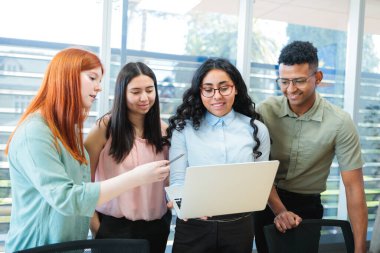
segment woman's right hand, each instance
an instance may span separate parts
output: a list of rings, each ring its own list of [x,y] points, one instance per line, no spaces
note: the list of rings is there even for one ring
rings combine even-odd
[[[137,178],[141,179],[141,184],[147,184],[165,180],[168,177],[169,173],[169,169],[168,160],[160,160],[162,161],[157,161],[145,164],[138,166],[133,170],[132,171],[137,174]]]

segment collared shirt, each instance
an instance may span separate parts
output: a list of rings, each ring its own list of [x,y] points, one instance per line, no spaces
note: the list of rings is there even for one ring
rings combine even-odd
[[[28,117],[17,129],[12,139],[8,154],[12,195],[12,209],[10,227],[5,245],[5,252],[12,252],[42,245],[75,240],[86,239],[88,235],[90,218],[93,214],[99,197],[100,187],[99,183],[90,183],[90,166],[78,163],[58,140],[59,153],[55,147],[52,133],[39,113],[37,113]],[[86,157],[89,162],[87,152]]]
[[[258,106],[258,111],[261,115],[265,124],[268,128],[272,140],[271,153],[271,159],[280,161],[280,165],[276,178],[277,187],[293,192],[306,194],[321,193],[326,189],[326,181],[335,155],[341,170],[351,170],[363,167],[359,138],[354,124],[348,113],[324,99],[317,93],[316,100],[311,109],[303,115],[298,117],[289,107],[286,97],[282,96],[269,98]]]
[[[169,153],[169,158],[173,158],[180,154],[184,153],[185,155],[171,165],[170,178],[170,184],[182,185],[185,177],[186,168],[190,166],[211,165],[216,164],[237,163],[268,160],[270,148],[270,141],[268,131],[264,124],[256,120],[255,123],[258,128],[258,132],[257,136],[260,141],[260,146],[258,150],[263,154],[258,158],[254,159],[253,149],[256,144],[253,138],[253,129],[250,123],[250,118],[232,110],[231,112],[222,117],[217,117],[207,112],[201,122],[198,130],[194,129],[191,122],[187,121],[183,130],[179,131],[173,131]]]

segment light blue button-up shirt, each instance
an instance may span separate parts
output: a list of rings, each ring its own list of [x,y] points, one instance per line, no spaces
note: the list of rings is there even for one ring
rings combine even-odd
[[[263,153],[259,158],[254,159],[253,148],[256,144],[253,138],[253,129],[250,123],[250,118],[233,110],[223,117],[217,117],[207,112],[201,122],[198,130],[194,129],[191,121],[187,121],[184,129],[180,131],[174,130],[171,141],[171,146],[169,150],[169,158],[171,159],[184,152],[184,156],[170,165],[170,185],[182,185],[184,182],[186,168],[190,166],[211,165],[216,164],[239,163],[257,161],[265,161],[269,159],[270,145],[270,140],[268,131],[265,125],[259,121],[254,121],[258,128],[258,132],[257,136],[260,141],[260,146],[258,150]]]
[[[58,152],[54,144],[53,135],[40,114],[36,113],[24,121],[18,128],[12,139],[8,154],[12,192],[12,208],[10,226],[5,245],[5,252],[12,252],[42,245],[75,240],[86,239],[89,231],[89,222],[94,212],[99,197],[100,187],[99,183],[90,183],[90,165],[81,164],[70,155],[61,142],[58,142],[60,152]],[[86,153],[87,161],[89,155]]]

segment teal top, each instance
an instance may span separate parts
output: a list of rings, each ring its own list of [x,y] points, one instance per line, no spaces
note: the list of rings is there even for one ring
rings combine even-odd
[[[351,170],[363,167],[363,163],[359,138],[356,128],[349,114],[326,100],[317,93],[316,101],[312,107],[306,113],[301,116],[297,116],[289,107],[286,97],[282,96],[276,97],[271,97],[259,105],[257,110],[261,115],[265,124],[268,128],[272,140],[271,151],[271,159],[281,161],[276,178],[276,184],[282,189],[297,193],[312,194],[320,193],[326,190],[326,183],[334,157],[336,157],[341,171]]]
[[[5,252],[11,252],[43,245],[73,240],[86,239],[88,235],[90,218],[93,214],[99,197],[100,189],[100,183],[90,183],[90,165],[81,164],[71,156],[71,155],[58,140],[59,152],[55,147],[52,133],[40,113],[35,113],[25,120],[18,128],[10,144],[8,155],[12,195],[12,206],[10,226],[5,245]],[[85,157],[89,161],[87,152]]]

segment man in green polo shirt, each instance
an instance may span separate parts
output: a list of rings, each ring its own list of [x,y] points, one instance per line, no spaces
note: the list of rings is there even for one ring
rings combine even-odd
[[[320,197],[320,193],[326,190],[326,183],[332,162],[335,156],[338,162],[346,193],[348,214],[351,222],[354,235],[355,247],[355,253],[366,252],[366,237],[368,217],[365,199],[362,169],[363,163],[358,135],[354,124],[349,114],[321,97],[316,91],[323,78],[323,74],[318,68],[318,62],[317,49],[309,42],[295,41],[283,48],[279,58],[279,77],[276,81],[284,95],[279,97],[271,97],[258,106],[258,111],[269,130],[272,141],[271,152],[271,159],[280,161],[279,169],[269,199],[267,208],[263,211],[255,213],[255,235],[256,245],[259,253],[268,252],[263,233],[263,226],[274,223],[279,231],[284,232],[289,229],[296,227],[304,219],[320,219],[323,215],[323,208]]]

